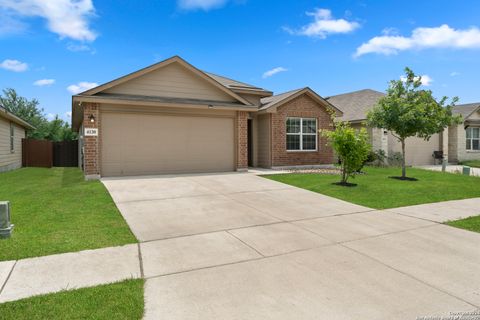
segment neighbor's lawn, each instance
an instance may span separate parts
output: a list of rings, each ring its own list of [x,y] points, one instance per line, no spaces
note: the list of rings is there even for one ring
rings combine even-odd
[[[25,168],[0,174],[0,200],[9,200],[11,204],[11,214],[12,222],[15,226],[13,235],[10,239],[0,240],[0,260],[12,260],[30,257],[120,245],[137,242],[135,238],[117,209],[109,194],[101,182],[97,181],[84,181],[82,172],[77,168]]]
[[[14,319],[19,320],[23,319],[27,320],[54,319],[92,319],[99,320],[126,319],[130,320],[142,318],[144,310],[143,285],[144,280],[127,280],[127,281],[111,284],[89,288],[85,288],[72,291],[67,291],[29,298],[17,301],[0,304],[0,318],[4,320]]]
[[[459,220],[447,222],[445,223],[451,226],[468,230],[480,233],[480,216],[475,216],[471,217]]]
[[[401,174],[401,168],[381,168],[369,167],[364,169],[366,174],[357,176],[349,182],[358,183],[357,187],[345,187],[331,184],[339,181],[339,176],[335,175],[305,174],[289,174],[269,175],[263,177],[313,191],[361,205],[377,209],[381,209],[458,199],[480,197],[480,178],[409,168],[407,170],[407,176],[419,179],[418,181],[403,181],[387,178],[391,176],[397,176]]]
[[[475,167],[480,168],[480,160],[472,160],[470,161],[466,161],[462,162],[462,165],[473,167]]]

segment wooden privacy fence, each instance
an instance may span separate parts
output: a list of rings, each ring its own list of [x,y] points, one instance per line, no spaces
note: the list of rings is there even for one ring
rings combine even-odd
[[[74,167],[78,166],[78,141],[72,141],[54,142],[46,140],[26,139],[22,139],[22,165],[25,167],[44,167],[49,168],[53,166],[60,167]]]
[[[58,167],[78,167],[78,141],[74,140],[75,141],[71,141],[53,142],[53,166]]]

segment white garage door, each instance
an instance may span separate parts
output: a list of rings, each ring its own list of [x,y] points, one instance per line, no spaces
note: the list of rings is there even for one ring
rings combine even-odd
[[[229,117],[214,117],[175,115],[102,113],[101,120],[101,176],[110,176],[159,174],[178,173],[234,171],[234,119]]]

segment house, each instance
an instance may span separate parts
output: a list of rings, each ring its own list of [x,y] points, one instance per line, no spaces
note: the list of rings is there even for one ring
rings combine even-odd
[[[449,150],[448,155],[448,161],[452,163],[456,163],[469,160],[480,160],[480,103],[472,103],[470,104],[466,104],[458,105],[453,108],[453,112],[462,116],[462,122],[461,124],[449,127],[448,132],[448,146]]]
[[[308,87],[276,95],[265,89],[200,70],[176,56],[81,93],[72,97],[72,129],[80,133],[79,143],[81,152],[80,164],[87,178],[115,176],[202,172],[238,171],[245,170],[250,166],[268,167],[331,164],[333,160],[333,151],[319,134],[317,130],[331,128],[332,122],[327,109],[333,108],[339,117],[343,113]]]
[[[461,115],[463,119],[462,124],[451,126],[443,132],[432,136],[428,141],[418,137],[407,138],[406,143],[406,161],[407,165],[429,165],[434,164],[433,151],[442,151],[450,163],[456,163],[468,160],[480,160],[480,103],[458,105],[453,108],[453,113]],[[359,128],[365,126],[366,117],[368,112],[377,104],[378,100],[384,96],[383,93],[369,89],[362,90],[343,94],[325,98],[332,104],[344,112],[340,120],[347,121],[355,128]],[[388,155],[393,155],[394,153],[401,152],[401,145],[392,133],[382,129],[374,128],[367,128],[370,137],[373,150],[382,150]]]
[[[365,89],[358,91],[336,95],[326,98],[328,101],[339,109],[343,111],[343,115],[339,120],[348,121],[355,128],[359,128],[364,126],[368,113],[384,95],[384,93],[369,89]],[[421,138],[411,137],[406,139],[406,164],[411,166],[426,165],[434,164],[433,152],[446,150],[446,134],[434,134],[428,141]],[[372,128],[367,128],[373,151],[383,150],[388,157],[401,152],[401,144],[393,134],[384,129]]]
[[[4,108],[0,106],[0,172],[4,172],[22,167],[22,139],[26,137],[26,129],[34,129],[31,125],[9,112]]]

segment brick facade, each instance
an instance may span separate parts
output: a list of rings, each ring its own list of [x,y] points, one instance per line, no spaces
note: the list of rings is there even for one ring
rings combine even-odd
[[[316,118],[317,122],[318,130],[332,128],[332,121],[325,107],[321,105],[305,94],[296,98],[279,107],[277,112],[272,114],[272,166],[318,165],[321,164],[329,164],[333,163],[333,151],[331,147],[327,146],[327,141],[318,133],[318,138],[317,151],[286,151],[286,121],[287,117],[295,117]]]
[[[87,178],[90,177],[95,178],[100,175],[99,159],[100,145],[100,136],[101,132],[100,125],[100,115],[99,108],[98,104],[90,103],[86,103],[84,107],[83,128],[98,128],[98,136],[84,136],[84,173]],[[95,122],[92,123],[89,118],[92,114],[95,118]]]
[[[242,111],[237,111],[236,121],[235,125],[236,127],[237,147],[237,151],[236,162],[237,170],[243,170],[248,168],[248,112]]]

